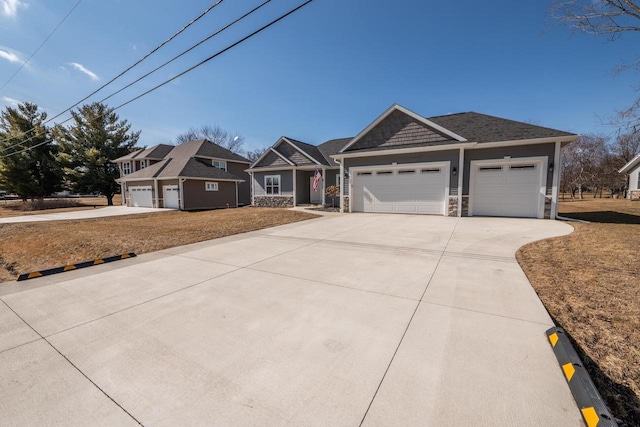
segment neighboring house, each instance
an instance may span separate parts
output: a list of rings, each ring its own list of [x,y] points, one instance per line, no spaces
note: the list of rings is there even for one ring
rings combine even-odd
[[[640,155],[638,155],[623,167],[619,172],[629,175],[628,198],[632,200],[640,200]]]
[[[288,137],[283,136],[256,161],[247,171],[252,177],[252,205],[262,207],[290,207],[308,204],[324,204],[329,203],[329,199],[325,194],[326,188],[331,185],[340,186],[340,166],[330,156],[337,153],[351,138],[338,139],[328,141],[318,146],[311,145]],[[323,178],[317,182],[314,190],[314,178],[317,171]]]
[[[244,171],[251,162],[245,158],[207,140],[195,140],[175,146],[160,144],[147,149],[141,149],[112,161],[120,166],[120,178],[116,180],[121,185],[123,204],[128,206],[168,208],[188,210],[234,207],[250,204],[250,188],[249,175]]]
[[[320,170],[324,179],[322,190],[335,183],[341,188],[341,211],[346,212],[372,212],[428,214],[456,216],[491,216],[555,218],[557,210],[560,156],[560,148],[578,138],[575,134],[472,112],[425,118],[399,105],[393,105],[354,138],[329,141],[316,147],[283,137],[248,169],[252,182],[254,205],[291,206],[308,203],[327,203],[326,198],[308,196],[315,168]]]

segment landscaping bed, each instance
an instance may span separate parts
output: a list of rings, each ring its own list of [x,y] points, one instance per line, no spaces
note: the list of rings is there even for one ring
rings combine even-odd
[[[140,254],[289,223],[318,217],[310,213],[280,209],[246,207],[242,208],[195,212],[173,211],[85,220],[0,224],[0,262],[5,269],[0,269],[0,281],[15,280],[15,275],[131,252]]]
[[[531,243],[518,250],[517,258],[530,281],[557,325],[565,329],[573,340],[581,357],[600,392],[616,417],[623,419],[629,426],[640,424],[640,203],[622,199],[596,199],[588,198],[582,201],[561,202],[559,211],[562,216],[591,221],[591,223],[569,223],[576,229],[571,235]]]

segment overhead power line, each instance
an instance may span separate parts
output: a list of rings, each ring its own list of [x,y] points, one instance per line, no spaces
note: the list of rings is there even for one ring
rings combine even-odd
[[[200,14],[167,39],[146,54],[130,66],[110,80],[71,106],[54,116],[46,120],[44,124],[51,122],[77,106],[99,92],[132,69],[144,61],[149,57],[174,39],[188,28],[207,14],[217,6],[221,4],[224,0],[217,0]],[[0,152],[3,152],[29,141],[28,139],[21,142],[5,148],[1,148]],[[0,143],[10,140],[8,138],[4,138]],[[24,132],[23,135],[25,135],[33,129]]]
[[[28,57],[14,73],[0,88],[1,91],[8,83],[10,83],[13,79],[36,54],[53,35],[58,29],[66,20],[82,1],[83,0],[78,0],[76,3],[60,22],[58,24],[49,34],[33,53]]]
[[[301,9],[313,1],[314,0],[308,0],[292,9],[288,12],[275,19],[246,36],[222,49],[212,55],[189,68],[146,91],[135,97],[111,109],[110,112],[117,110],[143,97],[176,79],[190,72],[226,52],[251,38],[284,19]],[[6,155],[0,156],[0,159],[19,154],[33,149],[53,141],[54,140],[48,140],[35,145]],[[64,123],[72,119],[72,117],[70,117],[59,124]]]

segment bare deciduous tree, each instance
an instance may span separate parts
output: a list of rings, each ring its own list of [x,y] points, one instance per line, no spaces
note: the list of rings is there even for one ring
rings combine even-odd
[[[602,161],[607,152],[607,138],[599,135],[583,135],[575,141],[564,148],[562,153],[563,159],[563,163],[561,173],[561,187],[570,191],[573,199],[577,191],[580,199],[583,199],[583,189],[590,187],[595,190],[601,185],[600,178],[600,174]]]
[[[243,150],[242,150],[244,139],[242,136],[235,134],[231,134],[217,125],[204,125],[198,128],[192,127],[177,136],[175,142],[179,144],[193,140],[206,139],[225,148],[226,148],[235,153],[242,154]]]
[[[260,158],[264,153],[267,150],[263,148],[262,149],[258,148],[260,149],[251,150],[247,150],[245,153],[245,157],[252,162],[254,162]]]
[[[624,33],[635,33],[640,32],[640,0],[556,0],[551,9],[552,16],[564,22],[576,31],[597,35],[606,36],[613,42]],[[629,106],[617,112],[612,124],[629,128],[636,132],[640,131],[640,96]],[[615,71],[620,72],[633,68],[640,69],[640,57],[633,59],[629,62],[618,67]]]

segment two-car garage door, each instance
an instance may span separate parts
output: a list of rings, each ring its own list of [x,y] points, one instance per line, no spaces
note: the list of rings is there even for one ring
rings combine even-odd
[[[447,164],[402,165],[404,166],[365,168],[354,168],[351,175],[352,183],[352,211],[361,212],[406,213],[445,215],[445,200],[449,190],[449,169]]]
[[[131,207],[153,207],[152,188],[151,186],[131,186],[127,189],[129,190],[130,204]]]

